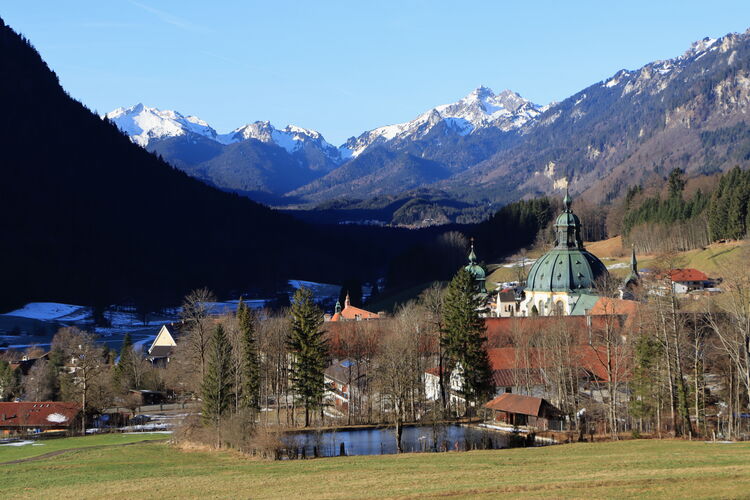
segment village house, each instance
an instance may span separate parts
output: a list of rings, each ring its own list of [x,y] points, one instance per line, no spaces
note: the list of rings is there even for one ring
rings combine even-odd
[[[525,294],[521,288],[513,287],[505,287],[498,291],[496,295],[496,300],[494,304],[493,312],[495,317],[512,317],[519,316],[521,311],[521,304],[525,298]]]
[[[362,382],[366,377],[366,372],[357,366],[356,362],[350,359],[334,360],[330,366],[324,371],[324,380],[326,388],[325,400],[333,405],[336,409],[347,415],[356,403],[358,383]]]
[[[36,362],[49,359],[49,352],[44,353],[39,351],[37,354],[24,354],[9,363],[12,370],[17,370],[23,376],[27,375]]]
[[[709,283],[709,279],[706,274],[696,269],[690,268],[679,268],[670,270],[665,276],[671,281],[673,292],[677,294],[685,294],[694,291],[703,291]]]
[[[5,434],[23,434],[66,431],[64,432],[74,432],[76,425],[80,426],[80,418],[81,408],[79,404],[70,402],[61,402],[44,401],[40,402],[0,402],[0,430]]]
[[[161,327],[156,337],[149,347],[147,353],[147,359],[154,364],[164,364],[168,363],[171,355],[172,355],[177,344],[175,339],[177,335],[177,330],[174,324],[166,325],[166,324]]]
[[[491,411],[494,422],[506,424],[515,427],[528,427],[540,430],[562,430],[563,416],[559,409],[549,403],[546,399],[530,396],[508,393],[503,393],[484,405],[484,407]]]

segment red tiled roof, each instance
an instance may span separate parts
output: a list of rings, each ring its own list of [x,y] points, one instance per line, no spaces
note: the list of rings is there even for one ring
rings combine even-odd
[[[549,367],[552,361],[547,357],[552,354],[541,349],[533,348],[528,349],[525,354],[520,350],[513,347],[488,349],[488,356],[496,385],[502,387],[516,385],[515,376],[520,370],[527,370],[531,380],[541,382],[542,376],[542,370]],[[599,380],[605,382],[609,380],[607,365],[606,347],[583,344],[572,346],[570,352],[570,366],[579,368],[591,374]],[[629,361],[622,347],[615,347],[612,352],[612,372],[620,382],[629,378]]]
[[[484,405],[487,408],[499,411],[504,411],[510,413],[520,414],[532,416],[539,416],[542,405],[543,399],[535,397],[509,393],[504,393]]]
[[[380,317],[378,314],[359,308],[347,304],[341,311],[340,313],[335,313],[329,320],[335,322],[345,320],[362,320],[377,319]]]
[[[531,369],[527,370],[521,369],[502,369],[498,370],[493,370],[492,375],[493,384],[496,388],[501,387],[512,387],[521,385],[522,387],[528,379],[528,382],[533,385],[539,385],[543,383],[542,373],[540,369]]]
[[[594,305],[589,312],[592,315],[635,315],[639,310],[640,303],[636,301],[605,297],[601,297]]]
[[[673,269],[667,273],[673,282],[703,281],[708,281],[708,276],[702,272],[695,269],[689,268],[683,269]]]
[[[37,427],[58,428],[69,427],[75,420],[80,410],[80,404],[69,402],[0,402],[0,427]]]

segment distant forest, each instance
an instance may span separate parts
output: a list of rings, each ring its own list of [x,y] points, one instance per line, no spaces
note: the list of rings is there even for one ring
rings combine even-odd
[[[546,200],[509,206],[481,226],[446,226],[417,230],[347,225],[316,225],[305,223],[242,197],[220,191],[190,177],[136,145],[112,125],[69,96],[31,44],[0,21],[0,94],[6,97],[0,123],[3,144],[0,163],[0,233],[3,243],[0,252],[0,313],[30,301],[58,301],[89,305],[99,310],[116,303],[130,303],[149,311],[176,304],[189,290],[206,286],[223,298],[243,294],[266,296],[281,289],[289,278],[336,283],[373,281],[387,275],[389,288],[450,277],[465,260],[469,243],[455,234],[476,234],[483,257],[491,258],[529,243],[548,216]]]
[[[750,171],[744,171],[737,167],[719,176],[715,186],[706,192],[699,188],[689,198],[684,195],[686,183],[681,170],[673,169],[666,182],[666,194],[646,196],[640,186],[630,187],[624,201],[624,214],[622,218],[622,232],[627,241],[635,246],[637,251],[652,252],[671,250],[687,250],[704,246],[713,242],[726,239],[740,239],[746,236],[750,222],[748,208],[750,201]]]

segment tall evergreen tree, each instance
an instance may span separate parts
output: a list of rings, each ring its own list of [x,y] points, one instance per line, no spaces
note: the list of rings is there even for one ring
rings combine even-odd
[[[113,372],[114,381],[116,386],[122,388],[125,392],[134,387],[134,381],[135,377],[133,371],[133,364],[135,361],[135,354],[133,348],[132,340],[129,332],[125,332],[119,358]]]
[[[242,394],[242,403],[243,407],[256,411],[260,409],[260,371],[257,341],[254,318],[252,312],[247,305],[240,301],[237,311],[237,318],[241,334],[242,356],[241,368],[242,382],[241,386]]]
[[[325,389],[324,376],[328,355],[328,344],[321,329],[323,318],[322,312],[314,302],[312,292],[308,289],[301,287],[296,292],[293,298],[291,309],[291,329],[288,339],[288,345],[292,355],[292,368],[291,372],[292,384],[298,401],[304,405],[305,411],[305,427],[309,426],[311,410],[320,408]]]
[[[202,413],[204,421],[214,423],[219,430],[221,419],[229,409],[232,401],[232,378],[231,347],[222,326],[218,324],[213,331],[208,350],[207,365],[202,384],[202,394],[203,404]]]
[[[444,310],[444,320],[445,328],[442,340],[445,353],[449,360],[448,373],[458,365],[462,371],[463,383],[462,391],[467,403],[467,411],[472,403],[476,404],[491,396],[493,389],[490,366],[485,345],[485,321],[478,315],[483,302],[476,292],[473,274],[461,268],[450,283],[446,294]]]

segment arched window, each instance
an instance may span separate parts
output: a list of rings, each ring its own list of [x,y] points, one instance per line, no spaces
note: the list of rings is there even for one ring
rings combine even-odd
[[[555,304],[555,315],[561,316],[565,314],[565,306],[562,300],[558,300]]]

